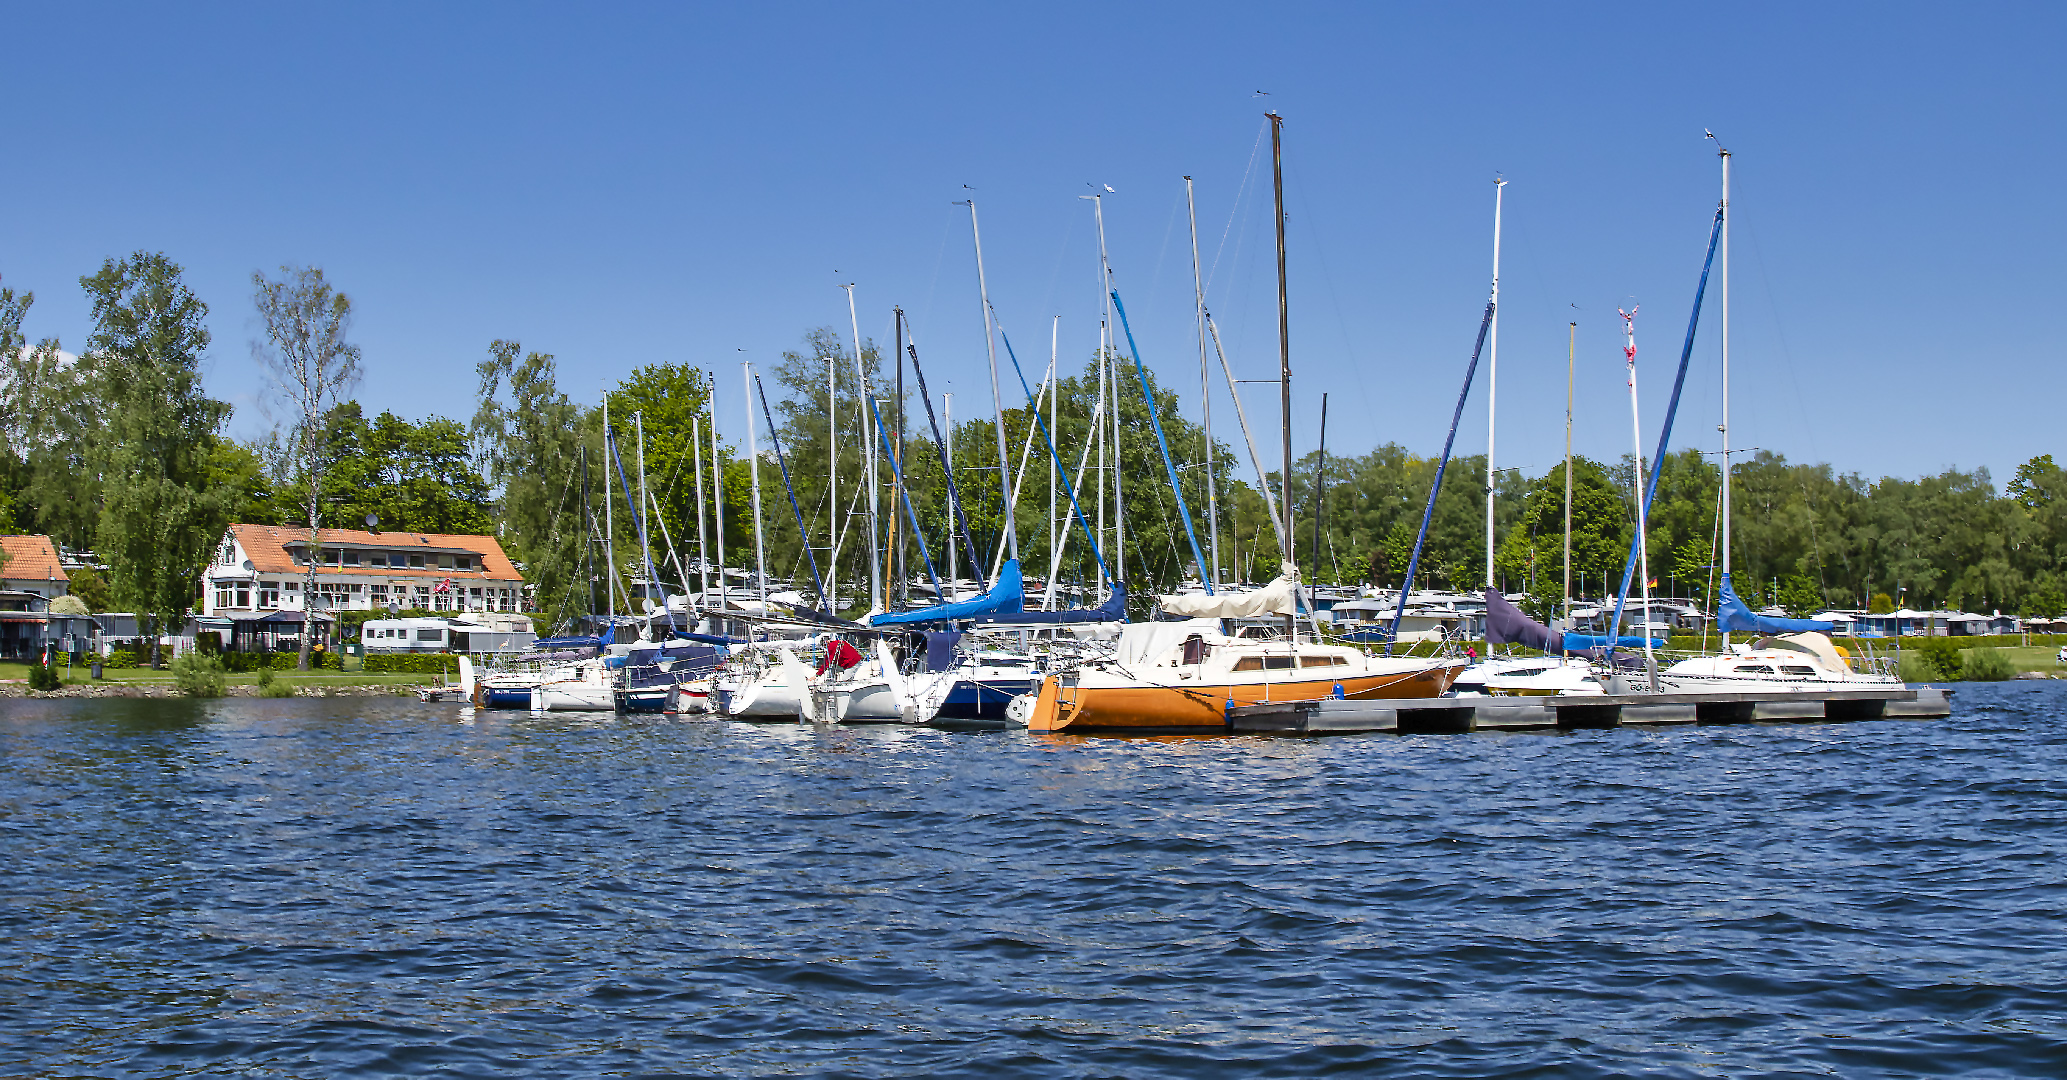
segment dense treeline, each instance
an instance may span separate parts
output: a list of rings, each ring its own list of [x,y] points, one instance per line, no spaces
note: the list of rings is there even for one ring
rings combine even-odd
[[[644,566],[639,524],[661,578],[696,584],[700,550],[734,568],[754,565],[754,466],[739,438],[713,439],[711,377],[686,363],[645,365],[591,406],[561,390],[554,357],[496,341],[476,364],[480,385],[472,418],[368,416],[350,396],[248,443],[223,435],[231,407],[202,393],[199,370],[210,346],[203,305],[164,256],[139,252],[81,280],[93,303],[94,330],[77,358],[22,333],[34,296],[0,289],[0,531],[49,533],[67,547],[95,547],[111,565],[107,602],[172,620],[193,600],[199,568],[228,521],[307,526],[311,502],[320,525],[499,535],[552,620],[621,605]],[[864,341],[858,373],[852,344],[821,328],[762,371],[760,389],[729,379],[718,397],[726,431],[738,433],[750,409],[758,434],[759,515],[770,572],[811,596],[827,580],[849,610],[866,600],[868,399],[876,402],[887,430],[880,460],[878,558],[907,577],[985,578],[1006,549],[1001,474],[1023,479],[1015,517],[1019,552],[1028,577],[1092,585],[1105,573],[1125,578],[1138,598],[1199,576],[1149,415],[1161,421],[1198,543],[1212,561],[1203,433],[1151,374],[1146,389],[1130,358],[1113,357],[1103,394],[1096,356],[1047,391],[1044,372],[1024,373],[1039,400],[1039,426],[1017,376],[1005,371],[1004,473],[988,397],[928,406],[908,356],[899,410],[895,361]],[[1758,451],[1733,471],[1734,565],[1741,593],[1800,612],[1828,606],[1950,606],[2055,615],[2067,608],[2067,480],[2048,456],[2031,460],[1999,495],[1985,470],[1879,481]],[[1437,463],[1389,444],[1327,462],[1320,536],[1314,537],[1317,454],[1294,462],[1294,553],[1311,581],[1396,586],[1404,573]],[[1685,449],[1664,460],[1649,538],[1652,574],[1667,595],[1705,599],[1713,584],[1721,473],[1716,462]],[[1500,472],[1495,490],[1499,586],[1549,602],[1562,590],[1565,480],[1562,465],[1535,479]],[[1617,582],[1633,535],[1632,462],[1574,461],[1572,564],[1574,591],[1597,596]],[[1213,444],[1222,579],[1261,582],[1278,572],[1278,528],[1235,431]],[[1418,584],[1455,590],[1484,587],[1484,457],[1455,458],[1434,511]],[[315,281],[342,350],[350,302],[307,269],[259,284],[260,310],[296,282]],[[936,424],[948,429],[967,534],[951,514]],[[1275,445],[1275,409],[1264,409],[1259,444]],[[1090,448],[1117,429],[1117,463]],[[623,493],[642,484],[649,497],[636,518]],[[612,523],[613,557],[597,556],[606,514]],[[904,476],[909,508],[888,498],[897,470]],[[1098,533],[1102,571],[1086,533]]]

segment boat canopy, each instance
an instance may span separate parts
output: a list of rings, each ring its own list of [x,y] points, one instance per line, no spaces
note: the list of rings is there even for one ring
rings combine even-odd
[[[1777,649],[1803,652],[1811,656],[1825,669],[1837,672],[1850,672],[1850,667],[1828,636],[1814,631],[1759,639],[1751,645],[1754,650]]]
[[[1297,569],[1290,562],[1281,563],[1281,575],[1262,587],[1251,592],[1213,595],[1202,593],[1159,596],[1162,611],[1172,615],[1215,619],[1252,618],[1270,615],[1300,615]]]
[[[1126,622],[1126,590],[1123,582],[1114,582],[1112,594],[1099,607],[1086,609],[1082,608],[1052,611],[1026,610],[1008,614],[989,614],[975,617],[972,621],[979,624],[1005,623],[1015,625],[1039,625],[1120,622]]]
[[[1147,664],[1194,635],[1219,634],[1220,627],[1217,619],[1197,618],[1191,620],[1172,622],[1131,623],[1122,629],[1116,651],[1116,660],[1123,665]]]
[[[1828,634],[1834,629],[1834,624],[1827,621],[1770,617],[1753,613],[1733,589],[1730,573],[1722,576],[1718,607],[1717,625],[1723,632],[1742,632],[1773,636],[1809,632]]]
[[[1022,612],[1024,600],[1024,587],[1018,559],[1004,561],[996,581],[990,589],[979,597],[910,611],[878,614],[869,620],[871,626],[905,625],[975,618],[979,616]]]

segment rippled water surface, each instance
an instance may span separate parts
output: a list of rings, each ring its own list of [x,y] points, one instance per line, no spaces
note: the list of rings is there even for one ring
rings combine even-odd
[[[2067,782],[2061,778],[2067,685],[1965,685],[1950,721],[1592,731],[1560,735],[1069,741],[889,728],[826,730],[671,719],[541,718],[383,699],[0,703],[0,1074],[319,1076],[442,1072],[463,1075],[1429,1075],[1434,1076],[2067,1075]]]

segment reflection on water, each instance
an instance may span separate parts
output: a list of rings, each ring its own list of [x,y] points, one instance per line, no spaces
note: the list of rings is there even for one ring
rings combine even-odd
[[[1952,721],[1413,737],[1120,739],[490,712],[375,698],[0,702],[1,1074],[650,1074],[1531,1075],[2058,1075],[2067,1064],[2067,932],[2062,932],[2062,686],[1963,686]]]

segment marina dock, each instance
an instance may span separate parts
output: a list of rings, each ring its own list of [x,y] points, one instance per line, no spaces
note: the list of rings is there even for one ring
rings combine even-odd
[[[1356,700],[1329,699],[1239,706],[1228,710],[1229,731],[1246,734],[1340,734],[1361,733],[1444,734],[1499,730],[1560,730],[1691,723],[1820,722],[1895,719],[1941,719],[1950,715],[1950,690],[1928,687],[1917,689],[1834,690],[1811,693],[1782,691],[1711,694],[1647,694]]]

